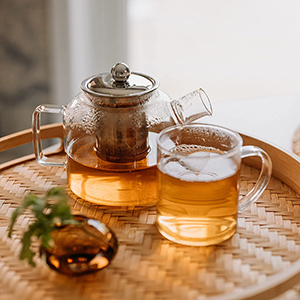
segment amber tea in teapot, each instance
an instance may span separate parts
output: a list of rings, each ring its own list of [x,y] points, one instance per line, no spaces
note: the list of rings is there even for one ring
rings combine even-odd
[[[68,151],[67,170],[68,184],[70,188],[75,194],[83,199],[99,204],[108,205],[138,205],[151,204],[156,198],[156,166],[148,167],[146,159],[139,161],[140,167],[131,163],[124,163],[120,165],[125,169],[110,171],[112,170],[96,167],[100,164],[105,162],[98,157],[92,145],[92,141],[88,142],[79,141]],[[107,163],[106,167],[113,167],[113,163]]]
[[[172,125],[189,123],[202,117],[213,114],[210,101],[205,91],[201,88],[179,99],[171,100],[169,96],[158,89],[159,84],[155,78],[141,73],[131,72],[128,66],[123,63],[118,63],[112,68],[110,73],[102,73],[85,79],[81,85],[82,92],[77,95],[65,106],[41,105],[36,108],[33,114],[33,137],[36,159],[41,165],[66,167],[69,188],[79,197],[97,204],[110,205],[153,205],[156,201],[156,142],[157,134],[165,128]],[[59,113],[63,114],[64,138],[64,146],[67,157],[66,162],[56,162],[44,155],[41,145],[40,128],[40,118],[42,112],[53,113]]]

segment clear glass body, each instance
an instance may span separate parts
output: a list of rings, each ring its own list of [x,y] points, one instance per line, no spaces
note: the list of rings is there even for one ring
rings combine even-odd
[[[107,98],[97,97],[86,92],[82,92],[75,96],[66,107],[62,108],[44,105],[37,108],[34,113],[33,122],[33,128],[36,156],[39,163],[43,165],[61,165],[58,163],[50,162],[42,152],[39,134],[39,120],[41,112],[63,113],[64,133],[64,146],[67,157],[66,165],[69,188],[79,197],[97,204],[112,205],[154,205],[157,199],[156,168],[156,139],[159,132],[168,126],[187,123],[212,113],[211,103],[203,90],[199,89],[179,99],[172,100],[163,92],[156,90],[146,95],[133,98]]]
[[[92,137],[95,143],[94,148],[98,157],[104,161],[115,163],[125,163],[138,161],[146,157],[150,151],[150,147],[149,134],[152,130],[147,116],[159,106],[165,108],[160,110],[160,114],[154,124],[165,122],[169,124],[175,124],[171,116],[169,111],[165,111],[168,107],[169,97],[165,94],[157,91],[147,98],[129,101],[118,100],[112,103],[102,102],[101,98],[82,92],[75,96],[65,108],[64,112],[65,144],[65,149],[72,147],[72,143],[88,136]]]
[[[228,239],[236,232],[238,210],[246,207],[258,198],[265,188],[271,174],[271,161],[267,154],[261,149],[251,146],[242,147],[242,139],[238,134],[227,129],[213,125],[197,124],[170,127],[159,134],[158,142],[158,185],[157,220],[158,229],[162,235],[171,240],[180,244],[204,246],[216,244]],[[261,174],[254,188],[239,203],[239,186],[241,157],[259,155],[262,159],[262,169]]]
[[[168,109],[170,101],[169,97],[157,91],[152,97],[137,105],[114,107],[100,105],[97,100],[85,93],[80,93],[68,104],[64,111],[65,145],[65,150],[67,154],[67,172],[68,184],[73,193],[84,199],[97,204],[118,206],[127,205],[154,205],[157,197],[156,184],[156,132],[162,123],[171,125],[175,123]],[[151,120],[147,116],[156,110],[156,118]]]

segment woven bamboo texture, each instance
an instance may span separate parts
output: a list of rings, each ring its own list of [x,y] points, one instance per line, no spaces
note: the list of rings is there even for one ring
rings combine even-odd
[[[300,155],[300,125],[296,130],[294,134],[293,141],[293,149],[294,153],[298,155],[299,157]]]
[[[300,243],[300,195],[283,182],[273,177],[260,199],[239,215],[239,227],[233,238],[219,245],[207,247],[189,247],[172,243],[160,236],[155,225],[156,214],[155,207],[110,207],[94,205],[83,200],[70,193],[70,204],[73,210],[102,221],[116,232],[119,242],[119,249],[117,255],[110,266],[97,273],[76,277],[69,277],[53,272],[37,258],[37,267],[33,268],[18,259],[20,248],[20,239],[25,227],[32,221],[32,216],[28,213],[19,218],[11,240],[6,236],[12,210],[19,205],[24,195],[29,191],[40,195],[53,186],[67,186],[65,169],[57,167],[41,167],[33,159],[4,168],[0,173],[0,300],[23,299],[61,300],[66,299],[136,299],[146,300],[185,299],[189,300],[222,299],[300,299],[299,286],[295,285],[299,279]],[[241,194],[245,194],[254,184],[258,176],[257,169],[243,164],[241,175]],[[271,282],[278,281],[277,288],[270,288],[265,293],[261,291]],[[261,288],[259,295],[250,293],[257,288]],[[292,274],[284,275],[290,270],[296,270]]]

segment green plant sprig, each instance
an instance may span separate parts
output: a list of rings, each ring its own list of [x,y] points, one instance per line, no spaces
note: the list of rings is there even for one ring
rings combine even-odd
[[[24,197],[22,205],[14,210],[11,219],[8,235],[9,238],[11,238],[14,226],[19,216],[27,209],[31,207],[31,209],[35,217],[35,221],[29,225],[26,231],[25,231],[21,240],[22,246],[19,258],[22,260],[28,260],[29,265],[35,266],[35,262],[33,260],[35,254],[32,250],[31,243],[32,245],[32,238],[35,237],[39,239],[43,247],[48,248],[50,247],[51,237],[51,232],[56,228],[58,224],[65,225],[78,223],[78,221],[74,220],[69,207],[67,194],[64,188],[57,187],[50,189],[43,197],[39,197],[31,193]]]

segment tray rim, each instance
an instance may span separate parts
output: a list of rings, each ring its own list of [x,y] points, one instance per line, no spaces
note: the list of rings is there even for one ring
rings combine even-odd
[[[268,277],[266,281],[261,284],[245,288],[241,291],[232,292],[206,298],[212,300],[236,300],[234,299],[261,300],[270,299],[281,294],[291,288],[300,281],[300,259],[291,264],[288,268]],[[277,146],[250,135],[239,132],[243,139],[243,145],[254,145],[259,147],[268,152],[272,160],[273,167],[272,176],[284,183],[300,196],[300,180],[295,180],[300,177],[300,157]],[[2,138],[0,138],[0,151],[8,150],[22,144],[31,142],[31,128]],[[63,127],[61,123],[42,126],[41,131],[43,132],[42,137],[44,139],[56,137],[63,139]],[[0,164],[0,172],[6,169],[25,162],[35,159],[35,155],[31,154]],[[260,162],[249,157],[246,164],[256,168],[260,168]],[[47,153],[48,155],[63,152],[63,147],[61,144],[58,148],[52,149]],[[1,147],[4,143],[5,145]]]

